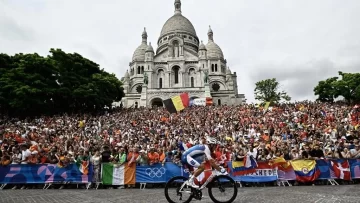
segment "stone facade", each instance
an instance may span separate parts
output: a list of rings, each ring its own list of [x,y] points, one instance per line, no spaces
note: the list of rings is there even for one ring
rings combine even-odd
[[[241,104],[245,98],[243,94],[238,94],[237,77],[236,72],[232,73],[221,49],[214,41],[214,34],[210,26],[208,33],[208,42],[205,46],[197,37],[195,29],[190,21],[182,15],[181,8],[181,0],[175,0],[175,13],[164,25],[157,43],[157,48],[155,53],[151,43],[147,43],[147,33],[145,28],[142,34],[142,42],[133,55],[132,60],[129,64],[130,68],[122,79],[126,96],[122,101],[124,107],[145,106],[150,107],[154,105],[163,105],[161,101],[184,92],[187,92],[191,98],[200,98],[205,96],[205,88],[210,89],[210,93],[214,103],[218,105],[223,104],[232,105]],[[208,81],[205,81],[206,70],[208,74]]]

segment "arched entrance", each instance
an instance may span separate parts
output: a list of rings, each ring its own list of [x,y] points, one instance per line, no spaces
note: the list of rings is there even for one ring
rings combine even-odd
[[[155,99],[152,99],[151,103],[150,101],[151,107],[163,107],[163,103],[162,99],[158,98],[153,98]]]

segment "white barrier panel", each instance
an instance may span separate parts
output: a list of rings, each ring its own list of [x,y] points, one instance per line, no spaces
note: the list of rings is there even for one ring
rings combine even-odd
[[[206,106],[206,98],[198,98],[193,100],[193,105],[198,106]]]

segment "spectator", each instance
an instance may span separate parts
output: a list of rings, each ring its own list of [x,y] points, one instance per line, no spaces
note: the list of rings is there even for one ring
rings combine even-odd
[[[150,165],[155,165],[153,164],[159,163],[159,155],[156,151],[155,153],[155,149],[156,148],[152,147],[151,146],[150,151],[148,154],[148,160]]]
[[[167,153],[167,155],[162,162],[163,167],[166,162],[173,162],[173,154],[171,151]]]
[[[323,150],[321,150],[319,145],[317,144],[315,144],[314,148],[311,150],[310,155],[312,157],[316,159],[324,158],[325,157],[324,154]]]
[[[148,165],[148,158],[146,154],[146,151],[142,150],[140,150],[140,153],[136,161],[140,166],[144,166]]]

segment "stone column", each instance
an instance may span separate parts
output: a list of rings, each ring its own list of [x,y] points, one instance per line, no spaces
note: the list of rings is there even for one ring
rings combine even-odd
[[[209,83],[205,83],[204,88],[205,92],[204,90],[204,97],[207,98],[205,97],[210,97],[211,98],[210,88]]]
[[[148,79],[148,86],[147,84],[148,88],[153,88],[153,83],[152,85],[153,79],[153,73],[151,72],[144,71],[147,73]]]
[[[147,84],[143,84],[142,89],[140,100],[140,102],[139,106],[142,107],[147,107],[147,91],[148,87],[147,89]]]
[[[178,46],[174,46],[174,57],[179,57],[179,47]]]
[[[184,46],[180,45],[180,56],[183,56],[184,51],[183,53],[183,47]]]
[[[179,84],[180,82],[180,87],[184,87],[184,72],[183,71],[179,71],[179,80],[180,78]]]
[[[165,76],[165,77],[169,78],[167,80],[167,88],[171,88],[172,80],[172,76],[171,72],[167,72]]]

